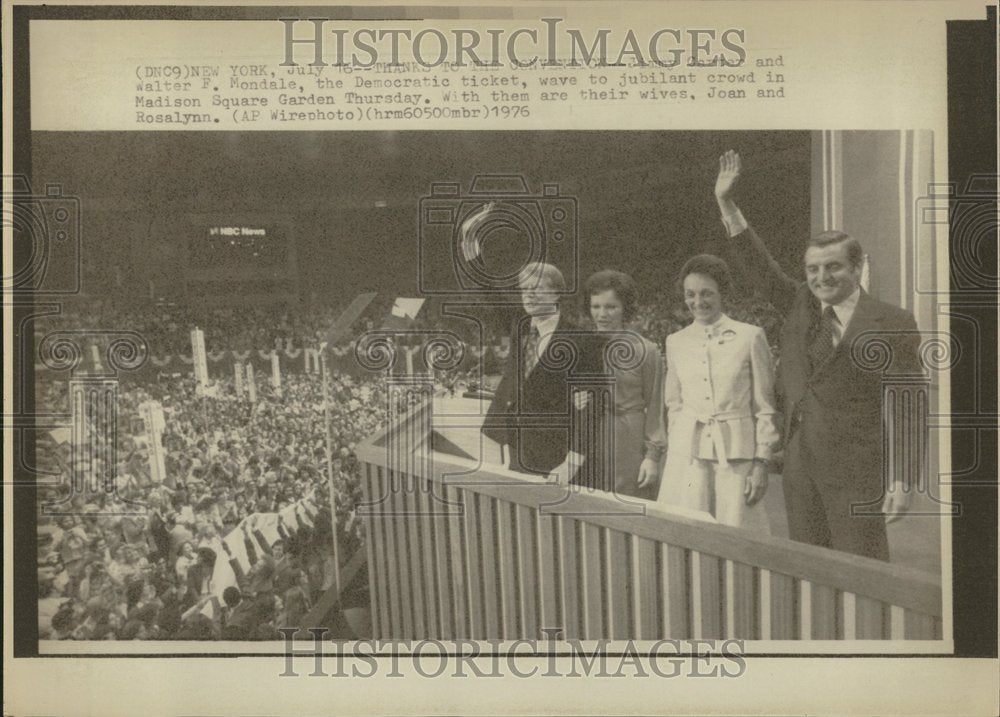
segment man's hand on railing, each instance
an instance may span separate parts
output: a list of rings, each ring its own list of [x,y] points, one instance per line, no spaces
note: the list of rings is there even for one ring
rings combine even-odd
[[[642,488],[652,484],[656,481],[658,472],[658,463],[650,458],[644,458],[640,466],[637,482],[638,487]]]
[[[569,486],[582,465],[584,458],[582,455],[570,451],[563,463],[556,467],[551,473],[556,485]]]
[[[894,481],[886,492],[881,512],[885,513],[887,525],[903,517],[908,510],[910,506],[912,496],[910,491],[906,490],[902,483],[898,481]]]
[[[744,494],[746,506],[753,506],[761,500],[766,492],[768,481],[768,466],[763,462],[755,459],[750,475],[746,477]]]

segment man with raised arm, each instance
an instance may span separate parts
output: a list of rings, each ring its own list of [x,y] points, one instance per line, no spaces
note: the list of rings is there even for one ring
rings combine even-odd
[[[604,374],[603,345],[592,332],[581,332],[563,311],[561,304],[567,287],[562,273],[555,265],[534,261],[520,268],[518,279],[522,311],[514,319],[511,328],[511,351],[505,370],[482,427],[483,434],[505,447],[509,469],[539,475],[554,475],[561,484],[591,484],[597,476],[597,447],[593,445],[594,427],[585,421],[585,413],[594,411],[573,394],[573,378]],[[462,248],[468,260],[479,253],[471,244],[476,240],[476,230],[494,208],[491,202],[462,225]]]
[[[748,224],[734,201],[734,189],[742,170],[739,154],[729,150],[722,156],[715,191],[723,221],[739,252],[749,252],[747,266],[762,262],[765,269],[752,279],[785,317],[779,345],[778,392],[784,414],[784,491],[791,539],[882,560],[889,560],[886,524],[902,516],[909,506],[909,488],[883,475],[883,376],[921,373],[917,352],[919,333],[911,313],[875,299],[860,287],[864,255],[860,242],[841,231],[825,231],[810,239],[804,253],[805,282],[790,278],[770,253],[765,243]],[[888,352],[892,361],[884,373],[858,365],[866,342]]]

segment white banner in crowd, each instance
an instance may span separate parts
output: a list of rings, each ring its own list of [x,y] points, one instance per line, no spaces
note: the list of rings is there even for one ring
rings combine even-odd
[[[407,375],[412,375],[415,373],[414,362],[414,357],[422,348],[418,346],[412,347],[404,347],[406,370]]]
[[[234,362],[234,381],[236,396],[239,398],[243,398],[245,391],[245,380],[243,364],[239,362]]]
[[[257,390],[254,366],[250,363],[246,363],[246,370],[247,386],[249,399],[252,404],[256,404],[257,400]]]
[[[238,581],[236,573],[229,561],[228,556],[223,545],[221,538],[215,537],[208,546],[216,553],[216,559],[211,580],[211,593],[222,602],[224,590],[229,587],[238,587]]]
[[[191,332],[192,354],[194,365],[194,371],[196,382],[196,390],[199,395],[203,395],[208,385],[207,359],[204,336],[204,332],[198,328],[194,328]]]
[[[303,525],[313,526],[312,517],[318,513],[318,509],[311,495],[285,507],[280,513],[254,513],[244,518],[241,523],[223,538],[216,537],[206,546],[215,553],[216,557],[208,592],[216,599],[207,603],[199,610],[207,616],[214,619],[216,610],[224,604],[223,593],[229,586],[239,587],[239,573],[246,577],[254,565],[265,555],[270,554],[275,543],[283,537],[279,529],[279,524],[285,531],[285,535],[290,537],[299,531]],[[252,553],[246,548],[249,539]]]
[[[100,350],[96,344],[91,344],[90,348],[91,350],[91,358],[93,371],[97,373],[102,373],[103,365],[100,356]]]
[[[242,530],[238,529],[233,531],[225,537],[223,541],[228,549],[229,554],[239,567],[239,568],[245,576],[252,566],[246,547]]]
[[[299,521],[296,515],[296,505],[289,505],[278,512],[279,521],[289,529],[296,532],[299,528]]]
[[[308,348],[305,349],[304,368],[306,373],[320,373],[320,352],[318,349]]]
[[[150,400],[140,404],[139,409],[144,422],[147,443],[150,480],[156,484],[163,483],[167,476],[165,466],[165,456],[162,441],[162,436],[165,430],[166,422],[162,405],[156,401]]]
[[[251,532],[260,534],[266,542],[266,546],[269,550],[281,537],[278,528],[278,513],[256,513],[247,517],[245,520]]]
[[[277,351],[271,353],[270,362],[271,360],[271,381],[272,387],[280,397],[282,391],[281,380],[280,359]]]

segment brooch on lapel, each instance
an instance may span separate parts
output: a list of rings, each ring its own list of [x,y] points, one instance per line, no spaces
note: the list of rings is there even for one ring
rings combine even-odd
[[[719,334],[718,339],[718,344],[722,345],[735,339],[737,335],[735,331],[731,329],[725,329]]]

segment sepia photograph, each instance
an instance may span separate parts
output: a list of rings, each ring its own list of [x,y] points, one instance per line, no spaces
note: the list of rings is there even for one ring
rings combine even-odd
[[[996,231],[995,143],[992,70],[981,59],[995,50],[996,8],[968,2],[921,3],[922,15],[884,4],[799,3],[594,3],[584,7],[376,4],[333,7],[4,5],[5,144],[3,182],[5,653],[10,714],[673,714],[988,714],[996,705]]]
[[[942,345],[935,328],[933,254],[920,255],[914,190],[932,176],[931,134],[924,132],[528,132],[182,133],[41,133],[32,138],[33,187],[61,178],[64,196],[39,198],[85,217],[87,251],[79,252],[80,292],[29,318],[35,341],[35,408],[52,426],[36,425],[39,640],[69,640],[281,640],[280,628],[327,628],[335,638],[541,639],[541,629],[579,639],[942,640],[942,517],[949,509],[935,485],[937,450],[929,444]],[[45,281],[60,281],[55,255]]]

